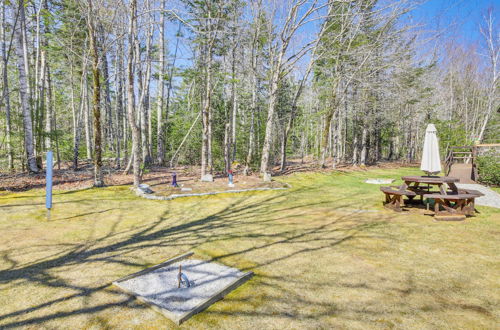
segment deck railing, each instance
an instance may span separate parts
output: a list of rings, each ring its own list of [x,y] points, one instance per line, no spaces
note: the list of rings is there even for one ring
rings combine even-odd
[[[461,162],[472,165],[472,179],[477,181],[479,177],[477,165],[477,157],[482,153],[479,151],[483,151],[489,149],[500,149],[500,144],[478,144],[473,146],[455,146],[447,148],[447,154],[445,160],[445,164],[444,171],[445,175],[449,174],[453,164],[460,161]]]
[[[447,176],[450,172],[452,165],[458,161],[462,162],[466,164],[471,164],[473,173],[472,174],[472,179],[477,181],[478,175],[476,163],[477,151],[477,146],[454,146],[448,148],[448,152],[445,161],[445,166],[444,171]]]

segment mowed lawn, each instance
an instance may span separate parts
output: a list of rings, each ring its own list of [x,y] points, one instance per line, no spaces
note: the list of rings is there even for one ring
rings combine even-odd
[[[293,188],[283,191],[258,192],[178,199],[173,201],[152,201],[138,198],[126,187],[55,192],[51,221],[45,219],[44,194],[42,190],[0,194],[0,328],[133,329],[175,328],[174,323],[110,285],[114,280],[188,251],[194,251],[198,257],[254,272],[255,276],[225,298],[183,324],[182,328],[268,329],[299,328],[404,328],[408,329],[457,328],[492,329],[499,325],[500,287],[500,210],[478,206],[479,215],[462,222],[435,222],[432,217],[416,212],[396,213],[382,208],[383,195],[378,186],[362,183],[368,177],[398,178],[406,174],[420,174],[419,170],[406,168],[398,170],[376,170],[345,173],[301,173],[277,179],[290,183]]]

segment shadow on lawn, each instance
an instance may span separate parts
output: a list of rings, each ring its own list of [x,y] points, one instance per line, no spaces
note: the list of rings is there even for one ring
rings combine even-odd
[[[194,249],[204,244],[234,240],[240,240],[250,246],[235,244],[235,251],[213,256],[213,260],[231,259],[271,248],[286,252],[274,257],[264,256],[260,262],[252,260],[253,264],[245,269],[255,271],[258,285],[277,285],[296,301],[304,300],[297,293],[287,289],[286,283],[292,279],[259,274],[260,268],[291,258],[317,251],[334,249],[338,245],[356,238],[369,238],[374,234],[366,231],[384,221],[351,221],[360,218],[355,209],[360,207],[353,195],[335,199],[335,208],[347,210],[341,215],[337,214],[319,221],[315,220],[311,223],[283,224],[289,219],[300,219],[317,208],[328,208],[332,201],[300,202],[300,195],[306,196],[315,188],[303,187],[261,198],[260,202],[249,202],[246,196],[234,197],[233,202],[223,209],[205,217],[191,220],[195,215],[203,212],[207,204],[211,202],[210,198],[201,199],[192,207],[179,214],[171,213],[169,204],[164,204],[167,210],[153,223],[125,230],[117,230],[123,219],[118,218],[109,232],[102,237],[78,244],[49,245],[60,250],[57,254],[24,264],[19,264],[10,257],[7,250],[2,257],[9,267],[0,271],[0,285],[15,287],[29,281],[48,288],[73,290],[75,293],[56,298],[37,305],[0,315],[0,328],[11,328],[37,324],[74,315],[95,313],[118,306],[137,310],[145,307],[121,292],[109,287],[109,282],[105,279],[95,285],[78,285],[76,279],[66,280],[57,274],[67,271],[68,267],[89,264],[97,268],[102,278],[116,278],[116,272],[106,265],[118,265],[133,266],[141,269],[147,266],[142,262],[133,262],[130,255],[141,250],[144,257],[149,249],[170,248],[173,254]],[[89,298],[95,293],[103,290],[119,301],[57,312],[56,304],[84,297]],[[336,312],[335,304],[318,304],[318,313],[311,313],[308,317],[318,317]],[[245,310],[233,311],[239,315],[266,315],[259,311]],[[290,206],[282,207],[282,202],[291,198],[296,201]],[[303,301],[311,306],[319,303],[312,301]],[[173,217],[180,224],[171,226]],[[280,297],[268,297],[279,302]],[[34,312],[41,316],[29,316]],[[30,301],[29,297],[24,297],[25,301]],[[40,244],[39,248],[48,248]]]

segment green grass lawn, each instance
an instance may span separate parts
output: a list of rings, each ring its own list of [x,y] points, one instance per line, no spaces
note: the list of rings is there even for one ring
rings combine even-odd
[[[362,183],[368,177],[399,177],[406,174],[420,174],[417,168],[324,174],[304,173],[281,178],[293,186],[288,190],[187,198],[170,201],[154,201],[138,198],[126,187],[56,192],[51,221],[45,219],[44,199],[42,190],[0,194],[0,327],[117,329],[174,328],[174,324],[148,307],[136,301],[109,284],[114,280],[187,251],[194,251],[197,256],[256,273],[251,280],[202,313],[195,316],[181,326],[187,328],[276,328],[406,328],[410,329],[451,328],[495,328],[499,323],[500,266],[499,262],[500,210],[478,206],[479,215],[462,222],[435,222],[432,217],[415,212],[396,213],[382,208],[383,197],[378,186]]]

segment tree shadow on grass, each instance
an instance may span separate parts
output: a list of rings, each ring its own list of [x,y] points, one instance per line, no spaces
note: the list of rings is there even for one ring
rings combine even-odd
[[[18,286],[31,282],[48,289],[68,289],[76,292],[4,314],[0,314],[0,325],[3,329],[37,324],[83,314],[92,314],[116,307],[136,309],[145,306],[133,303],[131,298],[118,291],[108,288],[110,278],[117,278],[113,265],[143,268],[152,262],[134,262],[138,255],[148,261],[148,251],[162,249],[172,256],[180,252],[194,249],[204,251],[203,246],[233,242],[229,251],[207,256],[213,260],[221,262],[234,262],[238,257],[251,260],[251,265],[242,268],[255,271],[260,284],[265,285],[266,276],[259,273],[259,269],[302,255],[306,256],[317,251],[332,252],[337,246],[354,239],[370,239],[373,234],[370,230],[384,221],[353,221],[359,208],[355,195],[346,195],[335,199],[335,208],[348,210],[320,221],[316,219],[308,223],[307,210],[318,208],[328,208],[332,201],[324,198],[314,201],[300,201],[299,195],[306,196],[315,191],[311,186],[272,194],[253,201],[246,196],[233,197],[227,206],[204,217],[195,216],[206,212],[206,205],[212,202],[210,198],[197,199],[185,212],[180,213],[169,210],[169,205],[157,220],[134,228],[119,229],[122,218],[117,219],[108,233],[98,238],[75,244],[52,244],[50,248],[63,250],[55,256],[33,260],[29,263],[21,264],[10,258],[7,251],[1,256],[11,264],[7,269],[0,270],[0,285]],[[78,308],[70,311],[57,311],[59,304],[90,297],[102,289],[119,301]],[[81,278],[64,279],[64,272],[71,268],[87,266],[105,278],[94,285],[77,284]],[[287,290],[286,284],[289,279],[277,277],[271,285],[282,284],[281,290]],[[275,256],[267,256],[269,249],[282,252]],[[288,223],[289,219],[304,219],[304,223]],[[291,198],[297,198],[290,206],[282,202]],[[238,309],[237,314],[258,313]],[[262,256],[261,260],[251,259],[254,254]],[[300,298],[296,292],[290,291],[289,295]],[[29,316],[35,312],[44,316]],[[319,313],[310,317],[320,317]],[[305,301],[309,304],[316,304],[311,301]]]

